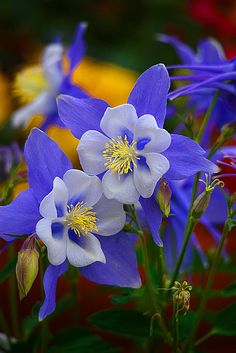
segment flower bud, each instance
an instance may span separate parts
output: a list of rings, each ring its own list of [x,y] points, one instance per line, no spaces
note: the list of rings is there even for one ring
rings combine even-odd
[[[170,213],[170,201],[172,193],[172,192],[167,182],[163,179],[161,179],[159,188],[157,194],[157,199],[161,210],[164,215],[164,216],[168,217]]]
[[[28,293],[31,288],[34,281],[38,273],[38,263],[39,255],[36,249],[26,248],[28,249],[23,249],[19,251],[18,256],[18,258],[16,266],[16,275],[19,292],[20,300],[22,300]]]
[[[198,219],[200,218],[205,211],[208,206],[210,200],[211,192],[212,191],[208,191],[204,190],[196,199],[193,204],[193,208],[192,213],[193,218]]]

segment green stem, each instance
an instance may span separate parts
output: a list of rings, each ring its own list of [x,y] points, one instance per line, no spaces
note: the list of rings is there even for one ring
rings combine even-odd
[[[172,345],[173,340],[168,330],[165,325],[164,321],[160,313],[158,312],[160,311],[156,301],[155,290],[153,287],[150,277],[149,268],[149,258],[147,245],[145,240],[144,235],[139,223],[136,211],[134,207],[135,206],[130,206],[134,220],[134,222],[138,230],[137,234],[139,235],[141,241],[143,253],[144,271],[145,269],[146,278],[146,282],[148,294],[150,301],[152,310],[155,312],[151,320],[151,325],[150,329],[153,335],[153,332],[154,318],[158,319],[159,326],[163,334],[164,340],[170,345]]]
[[[193,220],[191,216],[192,212],[192,207],[197,194],[198,184],[199,179],[200,175],[200,172],[198,172],[195,177],[192,193],[190,207],[187,219],[187,223],[185,228],[184,239],[184,243],[173,275],[170,283],[169,288],[171,288],[177,278],[184,258],[185,252],[187,248],[190,237],[194,228],[196,224],[196,220]],[[196,142],[200,143],[207,124],[211,115],[217,100],[219,94],[218,90],[213,97],[210,106],[209,106],[207,111],[203,120],[197,136],[195,140],[196,140]],[[167,293],[167,298],[169,295],[169,293]]]
[[[15,276],[11,275],[9,279],[9,288],[10,308],[10,313],[12,320],[12,324],[14,336],[18,338],[20,337],[19,314],[18,316],[18,312],[17,301],[18,294],[16,284],[16,280]],[[15,257],[15,253],[14,242],[13,244],[9,246],[9,253],[8,251],[9,256],[9,260],[12,260],[13,257]]]
[[[197,221],[190,216],[188,219],[184,237],[184,241],[182,249],[179,257],[177,263],[175,270],[170,283],[169,288],[169,289],[173,287],[174,283],[176,280],[178,276],[184,257],[188,244],[190,237],[192,233],[197,222]],[[171,292],[167,292],[167,296],[169,296]]]
[[[188,341],[185,352],[191,352],[192,347],[193,345],[193,341],[195,337],[199,324],[202,318],[209,294],[210,289],[212,285],[220,256],[227,236],[229,232],[228,223],[228,218],[225,223],[221,239],[217,247],[212,264],[210,270],[209,275],[205,289],[201,298],[201,300],[197,313],[196,319],[194,323],[193,328]]]
[[[215,334],[211,331],[210,331],[205,335],[203,336],[195,342],[195,344],[196,346],[202,343],[210,337],[214,335]]]
[[[216,101],[219,95],[219,91],[217,91],[214,95],[212,99],[211,103],[206,113],[202,122],[199,130],[195,140],[196,140],[196,142],[200,143],[204,132],[207,124],[215,106]]]
[[[173,342],[173,352],[176,353],[178,352],[178,342],[179,338],[178,315],[178,304],[174,302],[173,305],[173,330],[174,336],[173,334],[174,339]]]
[[[44,319],[41,323],[41,353],[46,353],[47,349],[48,337],[48,322],[47,318],[46,320]],[[42,298],[44,295],[44,291],[43,282],[44,274],[46,266],[45,261],[45,255],[42,251],[40,259],[40,266],[41,292]]]

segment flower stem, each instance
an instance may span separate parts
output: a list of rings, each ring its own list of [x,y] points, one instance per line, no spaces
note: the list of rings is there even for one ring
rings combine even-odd
[[[178,347],[179,333],[179,329],[178,324],[179,326],[178,317],[178,312],[179,308],[177,303],[174,302],[173,305],[173,338],[174,336],[173,343],[173,352],[176,353],[178,352]]]
[[[187,223],[185,229],[183,246],[173,275],[170,284],[168,288],[171,288],[173,285],[178,276],[185,254],[189,241],[190,237],[195,226],[197,222],[197,220],[191,217],[193,204],[197,194],[198,185],[200,174],[200,172],[198,172],[195,177],[192,192],[190,207],[187,219]],[[219,91],[217,91],[213,97],[210,106],[209,106],[207,111],[203,120],[197,136],[195,140],[199,143],[200,143],[207,124],[214,108],[216,103],[216,101],[219,95]],[[167,296],[168,298],[169,294],[167,291]]]
[[[183,261],[185,254],[189,241],[191,235],[197,222],[198,221],[190,216],[188,219],[188,222],[186,228],[184,237],[184,241],[182,249],[179,257],[177,263],[175,270],[170,283],[169,285],[169,289],[173,287],[174,283],[175,282],[177,278]],[[167,292],[167,296],[169,296],[171,292]]]
[[[48,319],[44,319],[41,323],[41,353],[46,353],[47,349],[48,333]],[[44,290],[43,281],[46,264],[45,266],[45,256],[44,252],[41,253],[40,262],[40,276],[41,282],[41,294],[44,295]]]
[[[214,95],[206,113],[202,122],[199,130],[195,140],[196,140],[196,142],[200,143],[204,132],[207,124],[215,106],[216,102],[217,99],[219,95],[219,91],[217,91]]]
[[[205,335],[203,336],[195,342],[195,344],[196,346],[202,343],[210,337],[214,335],[215,334],[211,331],[210,331]]]
[[[16,280],[15,276],[11,275],[9,279],[9,289],[10,307],[10,311],[12,320],[12,324],[14,336],[19,338],[20,334],[19,317],[18,315],[17,300],[18,295],[16,285]],[[8,247],[9,251],[8,253],[9,255],[9,260],[12,260],[15,256],[15,252],[14,243]]]
[[[192,331],[189,338],[188,343],[186,346],[185,352],[191,352],[192,347],[193,345],[193,341],[195,337],[198,327],[204,313],[204,311],[207,301],[210,289],[212,285],[217,267],[220,256],[227,236],[229,232],[229,228],[228,226],[229,218],[225,223],[221,239],[217,247],[212,264],[211,266],[209,275],[205,289],[201,298],[201,300],[197,313],[196,319],[194,323]]]
[[[160,312],[161,311],[158,305],[156,300],[155,289],[152,284],[151,277],[150,279],[149,264],[149,257],[147,244],[145,240],[144,234],[139,223],[136,211],[134,206],[130,206],[130,208],[133,218],[133,220],[137,228],[137,233],[141,241],[142,246],[143,258],[143,263],[146,276],[146,286],[149,298],[149,301],[151,305],[151,309],[154,313],[154,314],[151,319],[150,332],[150,338],[153,337],[154,329],[154,321],[156,317],[158,324],[163,334],[164,340],[167,343],[171,346],[173,341],[172,337],[167,328]]]

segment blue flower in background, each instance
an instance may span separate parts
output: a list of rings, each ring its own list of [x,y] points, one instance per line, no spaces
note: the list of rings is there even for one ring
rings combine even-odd
[[[196,54],[191,48],[174,37],[162,34],[157,37],[162,42],[172,45],[183,63],[182,65],[174,65],[167,67],[170,69],[187,69],[191,70],[191,75],[173,76],[170,78],[173,80],[183,80],[193,82],[188,85],[184,86],[169,93],[168,98],[173,99],[182,96],[190,96],[189,105],[194,106],[196,115],[205,113],[211,102],[213,95],[220,89],[220,94],[216,103],[215,107],[208,125],[208,135],[216,125],[219,129],[226,123],[236,120],[236,98],[236,87],[234,83],[236,77],[235,64],[235,60],[228,61],[225,56],[223,49],[218,41],[211,39],[203,39],[198,45]]]
[[[115,199],[127,204],[131,204],[139,200],[144,209],[156,244],[162,245],[158,232],[162,216],[153,196],[154,191],[158,185],[158,182],[163,175],[167,180],[179,180],[192,176],[200,170],[211,173],[216,172],[216,166],[204,157],[205,151],[194,141],[184,136],[172,134],[163,129],[166,113],[167,96],[170,84],[169,75],[164,65],[160,64],[152,67],[144,72],[137,81],[128,99],[128,103],[111,109],[106,102],[96,99],[78,99],[68,96],[58,96],[58,108],[61,119],[77,138],[81,139],[78,149],[80,160],[85,172],[91,175],[100,175],[102,179],[103,190],[106,197]]]
[[[39,314],[42,320],[55,309],[56,291],[56,284],[59,276],[67,270],[68,262],[75,266],[80,267],[80,271],[84,276],[97,283],[129,287],[140,287],[140,279],[137,269],[137,263],[135,249],[135,236],[120,231],[125,223],[125,215],[122,205],[113,200],[107,200],[102,194],[101,182],[98,178],[73,169],[70,162],[54,141],[39,129],[34,129],[26,141],[24,153],[28,169],[28,175],[29,189],[23,192],[9,205],[0,207],[0,236],[7,241],[12,241],[12,235],[30,235],[36,232],[38,237],[46,245],[50,264],[45,272],[44,283],[46,298]]]
[[[73,71],[82,59],[85,53],[85,45],[83,37],[87,26],[84,22],[78,25],[74,41],[65,53],[65,47],[59,42],[52,43],[45,48],[42,57],[41,64],[26,68],[16,76],[14,88],[15,95],[19,97],[24,105],[13,114],[12,119],[13,125],[17,127],[24,125],[35,115],[41,115],[45,116],[45,120],[41,127],[44,131],[51,124],[63,125],[58,116],[56,102],[56,94],[63,93],[78,97],[87,97],[88,95],[79,87],[71,83],[71,76]],[[65,64],[63,69],[63,59]]]
[[[8,176],[12,168],[20,163],[22,159],[22,153],[17,143],[15,142],[14,142],[9,145],[0,145],[0,182],[4,181]]]

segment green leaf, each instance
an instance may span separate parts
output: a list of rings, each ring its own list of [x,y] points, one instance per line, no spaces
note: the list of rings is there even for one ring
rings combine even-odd
[[[15,256],[16,257],[12,258],[10,262],[8,262],[6,266],[1,270],[0,275],[0,283],[4,282],[11,274],[15,269],[17,261],[17,257]]]
[[[120,351],[116,348],[111,346],[98,335],[91,335],[87,329],[80,327],[72,328],[64,330],[57,335],[54,339],[51,347],[48,351],[48,353],[79,353],[77,352],[86,353],[94,353],[94,350],[96,350],[96,353],[117,353]]]
[[[89,322],[93,324],[98,328],[118,335],[125,336],[140,338],[145,338],[149,336],[150,328],[150,319],[139,312],[134,310],[113,308],[93,314],[89,319]]]
[[[232,304],[218,314],[212,328],[212,334],[217,334],[225,336],[232,336],[236,335],[236,304]]]

